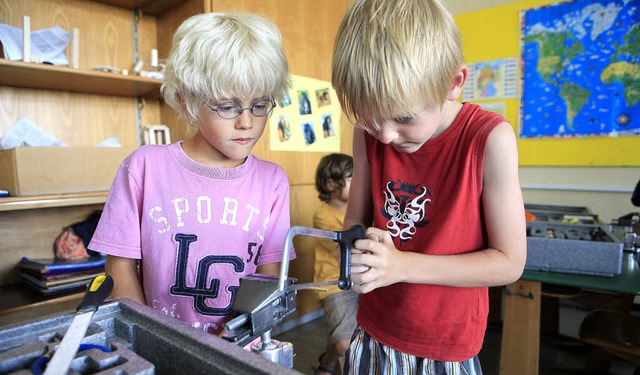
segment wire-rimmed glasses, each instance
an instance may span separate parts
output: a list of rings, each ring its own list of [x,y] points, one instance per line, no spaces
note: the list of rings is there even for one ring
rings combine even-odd
[[[235,119],[245,110],[249,109],[254,116],[259,117],[263,117],[269,115],[276,105],[275,101],[263,99],[253,103],[250,107],[242,108],[241,105],[235,102],[224,102],[215,107],[207,103],[205,103],[210,110],[216,112],[222,119]]]

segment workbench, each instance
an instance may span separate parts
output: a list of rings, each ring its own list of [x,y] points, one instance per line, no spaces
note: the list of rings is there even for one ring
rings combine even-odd
[[[632,301],[635,296],[640,294],[640,270],[632,252],[624,252],[622,270],[621,274],[612,277],[592,276],[542,271],[525,271],[519,280],[507,286],[504,292],[504,309],[502,338],[500,362],[500,375],[537,375],[539,366],[542,284],[550,284],[561,286],[574,287],[606,295],[619,294],[624,301]]]

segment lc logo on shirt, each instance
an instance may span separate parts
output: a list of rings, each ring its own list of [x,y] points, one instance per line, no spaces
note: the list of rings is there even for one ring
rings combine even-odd
[[[191,286],[187,286],[187,268],[189,248],[191,243],[197,241],[197,236],[193,234],[176,234],[175,239],[178,244],[178,254],[176,264],[175,284],[170,289],[171,294],[192,297],[194,301],[193,307],[199,314],[220,316],[230,314],[239,286],[230,285],[225,287],[231,294],[228,305],[223,307],[210,307],[205,304],[206,299],[211,298],[217,298],[220,288],[220,279],[213,277],[209,289],[206,284],[208,279],[210,266],[214,264],[228,264],[232,266],[235,273],[239,275],[244,274],[245,263],[241,257],[233,255],[208,255],[200,259],[197,267],[195,285]],[[248,244],[248,252],[249,256],[247,263],[253,262],[257,266],[262,246],[258,247],[254,255],[254,247],[258,245],[255,243]]]

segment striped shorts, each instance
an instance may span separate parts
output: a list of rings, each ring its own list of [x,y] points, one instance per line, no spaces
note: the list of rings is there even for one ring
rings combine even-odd
[[[343,375],[381,375],[385,374],[393,375],[482,375],[480,363],[477,356],[462,362],[443,362],[414,356],[397,351],[378,342],[358,326],[352,338],[350,346],[346,354]]]

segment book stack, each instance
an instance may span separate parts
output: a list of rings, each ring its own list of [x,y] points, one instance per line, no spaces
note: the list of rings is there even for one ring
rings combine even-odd
[[[98,256],[77,260],[66,260],[54,258],[48,259],[36,259],[25,257],[18,264],[20,277],[24,285],[28,288],[34,290],[43,295],[47,296],[75,291],[84,290],[92,279],[96,276],[104,273],[106,256]]]

